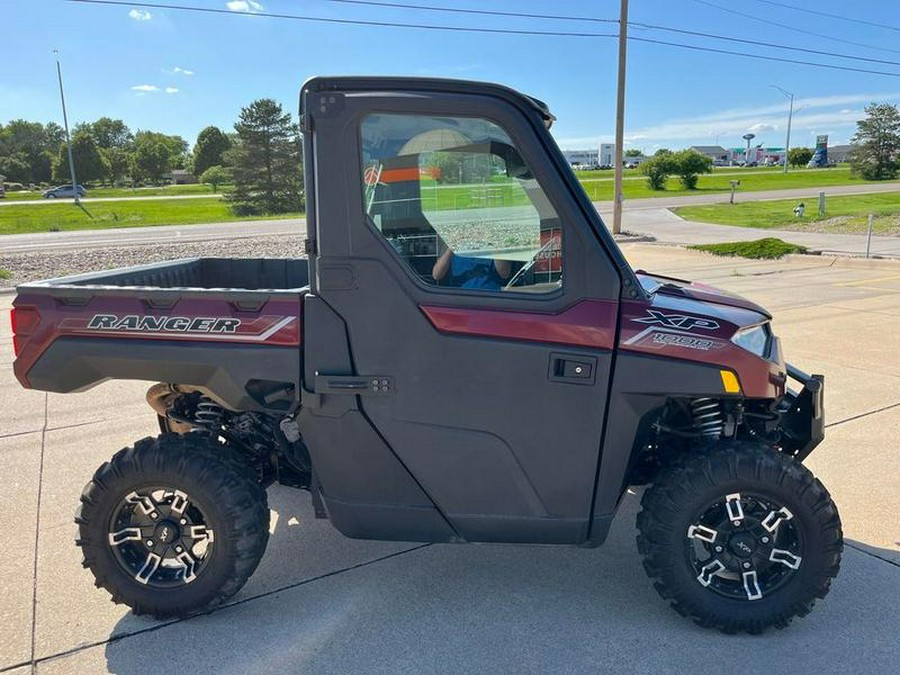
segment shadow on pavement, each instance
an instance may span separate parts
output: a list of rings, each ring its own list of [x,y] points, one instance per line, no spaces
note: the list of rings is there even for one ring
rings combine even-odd
[[[812,614],[783,631],[771,631],[762,636],[728,636],[698,628],[669,609],[646,580],[633,541],[637,497],[629,495],[605,547],[600,549],[490,545],[431,545],[318,578],[263,597],[242,597],[234,606],[103,644],[109,672],[140,675],[151,670],[233,673],[296,672],[334,673],[373,672],[582,672],[621,668],[631,672],[779,672],[888,671],[895,667],[900,654],[896,636],[900,630],[900,571],[893,565],[849,546],[845,552],[843,568],[827,600],[819,602]],[[329,543],[312,551],[297,542],[290,556],[326,556],[342,537],[336,531]],[[99,663],[99,647],[76,655],[68,667]],[[283,551],[276,558],[287,565]]]

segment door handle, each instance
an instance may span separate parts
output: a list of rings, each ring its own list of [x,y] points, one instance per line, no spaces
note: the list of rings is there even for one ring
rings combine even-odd
[[[593,385],[595,381],[597,361],[595,357],[579,355],[552,353],[550,357],[550,362],[548,378],[550,381]]]
[[[388,376],[359,376],[337,375],[322,375],[317,373],[315,379],[315,394],[339,394],[368,396],[392,394],[394,387],[393,377]]]

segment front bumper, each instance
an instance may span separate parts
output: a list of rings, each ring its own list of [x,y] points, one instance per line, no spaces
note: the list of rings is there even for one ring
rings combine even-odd
[[[788,378],[802,384],[800,391],[796,392],[789,389],[782,399],[778,407],[782,437],[781,442],[783,451],[800,461],[804,460],[824,439],[824,375],[809,375],[788,363],[786,367]]]

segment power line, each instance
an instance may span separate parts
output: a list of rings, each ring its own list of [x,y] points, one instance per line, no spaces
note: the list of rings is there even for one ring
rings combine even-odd
[[[758,46],[762,46],[791,51],[813,54],[845,59],[875,63],[900,66],[900,61],[883,60],[833,52],[778,44],[755,40],[745,39],[674,28],[663,26],[634,22],[628,22],[631,26],[695,36]]]
[[[794,11],[836,19],[893,31],[900,32],[900,28],[870,21],[813,10],[771,0],[754,0],[769,5],[785,8]]]
[[[604,19],[591,17],[525,13],[494,10],[484,10],[440,7],[392,2],[375,2],[371,0],[324,0],[331,3],[380,7],[461,14],[497,16],[508,17],[590,22],[609,24],[619,24],[618,19]]]
[[[801,33],[834,41],[870,49],[900,54],[900,50],[891,49],[853,41],[844,39],[799,28],[792,25],[780,23],[762,18],[703,0],[693,0],[699,4],[746,18],[765,24],[779,27],[787,29],[797,33]]]
[[[236,12],[231,10],[150,2],[133,2],[126,0],[65,0],[71,2],[87,4],[137,7],[234,16],[257,17],[348,25],[420,29],[459,32],[492,33],[540,36],[594,38],[616,38],[617,34],[582,32],[503,29],[481,28],[425,24],[328,18],[266,12]],[[882,71],[776,57],[652,39],[633,36],[629,36],[629,40],[674,47],[696,51],[724,54],[767,61],[804,65],[826,69],[872,74],[894,77],[900,77],[900,73]],[[845,58],[854,58],[849,56],[823,52],[823,54]],[[667,30],[682,31],[661,27],[653,27]],[[769,46],[768,43],[756,42],[762,46]],[[738,41],[738,38],[723,38]],[[703,4],[710,4],[698,0],[694,0]]]
[[[632,40],[687,49],[692,50],[732,55],[762,60],[796,64],[835,70],[873,74],[895,77],[900,77],[900,73],[864,69],[828,64],[753,54],[685,44],[630,36],[628,40]]]
[[[449,8],[398,2],[377,2],[373,0],[324,0],[332,3],[350,5],[436,12],[469,15],[482,15],[521,18],[591,22],[609,24],[617,24],[618,20],[580,16],[528,13],[473,9]],[[885,60],[779,44],[674,28],[637,22],[629,22],[630,26],[696,36],[739,43],[852,60],[856,60],[889,65],[900,65],[898,61]],[[770,0],[757,0],[764,3]]]
[[[430,24],[404,23],[381,21],[342,19],[318,17],[257,11],[232,11],[234,10],[148,2],[133,2],[126,0],[65,0],[69,2],[113,6],[123,6],[153,9],[164,9],[191,12],[235,16],[269,18],[335,24],[381,27],[409,28],[440,31],[542,36],[592,38],[614,38],[618,35],[586,32],[529,30],[446,26]]]

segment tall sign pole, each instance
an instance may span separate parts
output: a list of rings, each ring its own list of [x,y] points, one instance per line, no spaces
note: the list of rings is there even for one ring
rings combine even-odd
[[[58,50],[53,51],[57,55],[56,62],[64,122],[64,127],[65,131],[72,187],[74,195],[75,205],[79,204],[79,195],[77,190],[77,186],[74,162],[72,148],[67,119],[67,115],[61,71],[58,55]]]
[[[781,87],[776,85],[770,85],[771,87],[776,89],[782,93],[790,101],[789,108],[789,114],[787,126],[787,131],[784,162],[783,173],[788,173],[788,160],[787,156],[790,149],[790,141],[791,129],[793,110],[794,94],[785,90]]]
[[[613,226],[612,232],[618,235],[621,231],[622,209],[624,197],[623,192],[624,132],[625,98],[628,12],[628,0],[621,0],[618,60],[617,103],[615,141],[615,164]]]

